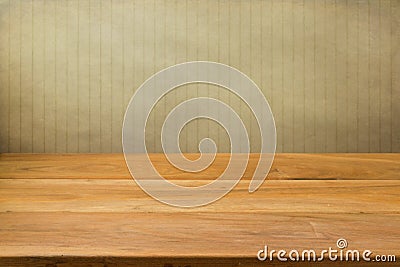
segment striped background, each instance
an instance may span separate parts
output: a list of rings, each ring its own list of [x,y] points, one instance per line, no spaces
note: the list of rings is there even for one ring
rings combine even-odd
[[[208,60],[229,64],[247,74],[260,86],[271,105],[275,117],[278,136],[277,152],[400,152],[400,1],[334,1],[330,0],[256,1],[201,0],[193,1],[154,0],[122,1],[117,0],[43,1],[0,0],[0,152],[121,152],[121,129],[124,110],[135,89],[154,72],[177,63],[195,60]],[[253,151],[257,150],[259,138],[252,116],[244,103],[226,91],[213,86],[193,85],[180,88],[166,96],[157,106],[150,120],[147,144],[151,152],[160,152],[159,129],[165,116],[177,103],[197,95],[217,97],[229,104],[243,116],[250,133]],[[198,120],[189,124],[183,131],[180,139],[183,150],[190,152],[197,150],[197,140],[206,136],[216,139],[220,152],[230,149],[225,133],[216,125],[206,120]]]

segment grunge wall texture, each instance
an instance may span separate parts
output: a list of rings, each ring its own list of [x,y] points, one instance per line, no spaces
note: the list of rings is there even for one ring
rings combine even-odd
[[[121,130],[124,111],[135,89],[151,75],[164,68],[179,63],[196,60],[208,60],[228,64],[244,72],[258,84],[270,103],[276,120],[278,152],[400,152],[400,1],[350,1],[298,0],[288,1],[168,0],[146,0],[128,1],[112,0],[48,1],[0,0],[0,152],[121,152]],[[160,152],[160,128],[166,114],[179,102],[198,95],[216,97],[230,104],[245,120],[250,133],[253,151],[257,151],[259,136],[252,117],[246,105],[227,91],[211,85],[191,85],[176,89],[159,102],[150,120],[147,144],[150,151]],[[229,143],[221,127],[207,120],[196,120],[188,125],[182,133],[180,141],[184,151],[197,152],[197,140],[207,136],[215,139],[220,152],[229,151]]]

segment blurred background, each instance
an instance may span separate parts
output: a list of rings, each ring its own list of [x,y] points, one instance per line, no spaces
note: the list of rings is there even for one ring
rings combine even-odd
[[[0,152],[70,153],[122,152],[121,133],[124,111],[135,90],[154,73],[174,64],[197,60],[215,61],[233,66],[247,75],[260,87],[270,104],[275,117],[277,132],[277,152],[400,152],[400,1],[390,0],[353,1],[349,0],[296,0],[276,1],[244,0],[240,1],[216,0],[137,0],[133,1],[111,0],[58,0],[0,0]],[[165,117],[171,109],[184,100],[198,96],[209,96],[223,100],[238,112],[243,119],[250,135],[252,152],[257,152],[260,140],[255,120],[246,104],[226,90],[212,85],[194,84],[178,88],[164,97],[153,110],[147,129],[146,143],[150,152],[161,152],[160,130]],[[229,141],[225,132],[218,124],[204,119],[189,122],[179,137],[183,152],[196,152],[198,140],[208,136],[215,140],[220,152],[229,152]]]

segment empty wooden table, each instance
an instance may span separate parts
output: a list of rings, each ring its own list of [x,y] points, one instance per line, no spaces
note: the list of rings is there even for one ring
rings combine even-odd
[[[0,266],[213,266],[272,266],[276,265],[291,266],[293,261],[259,261],[256,254],[267,245],[270,250],[310,250],[321,251],[331,247],[337,249],[337,239],[345,239],[349,250],[372,250],[371,262],[345,262],[353,266],[363,265],[396,266],[395,262],[383,264],[374,260],[376,256],[396,256],[400,261],[400,154],[277,154],[269,175],[259,190],[249,195],[247,190],[250,178],[257,160],[257,154],[251,155],[249,166],[240,183],[225,197],[212,204],[197,208],[175,208],[156,201],[141,190],[130,176],[121,154],[0,154]],[[202,185],[218,177],[228,162],[229,155],[219,153],[211,168],[197,174],[183,173],[169,164],[163,155],[154,154],[150,157],[161,174],[177,184],[191,186]],[[322,262],[299,262],[307,266],[344,266],[343,262],[326,259]],[[198,155],[187,155],[192,158]]]

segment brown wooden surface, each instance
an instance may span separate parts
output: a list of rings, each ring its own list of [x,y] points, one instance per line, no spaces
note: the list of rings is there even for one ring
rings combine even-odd
[[[276,155],[268,179],[366,179],[370,180],[379,179],[400,179],[400,153],[374,154],[347,153],[343,154],[305,154],[283,153]],[[0,178],[20,178],[29,179],[33,178],[44,179],[76,178],[89,179],[131,179],[122,154],[0,154]],[[192,180],[193,176],[175,169],[166,161],[164,156],[159,154],[151,154],[150,156],[161,174],[167,178]],[[218,154],[214,164],[207,170],[197,175],[195,179],[208,179],[216,177],[227,163],[229,159],[229,154]],[[249,166],[244,176],[245,180],[249,178],[257,163],[258,154],[251,154]],[[188,158],[196,158],[197,154],[188,154]]]
[[[371,249],[375,254],[396,255],[398,262],[400,255],[400,154],[278,154],[268,178],[257,192],[251,194],[247,192],[249,181],[245,178],[226,196],[213,204],[198,208],[184,209],[171,207],[160,203],[145,194],[130,177],[121,154],[94,155],[48,155],[2,154],[0,158],[0,266],[104,266],[240,266],[293,265],[276,262],[257,262],[256,252],[266,244],[272,249],[313,249],[317,251],[331,247],[335,248],[337,238],[346,238],[350,249]],[[208,173],[197,176],[182,174],[166,164],[162,156],[152,155],[155,164],[173,181],[182,185],[199,185],[210,181],[226,163],[227,155],[220,155],[215,162],[216,168]],[[322,263],[303,263],[304,266],[344,266],[341,262],[326,261]],[[253,155],[247,175],[248,179],[257,155]],[[375,264],[359,262],[349,266],[371,266]],[[375,263],[378,266],[395,266],[395,262],[390,264]]]

